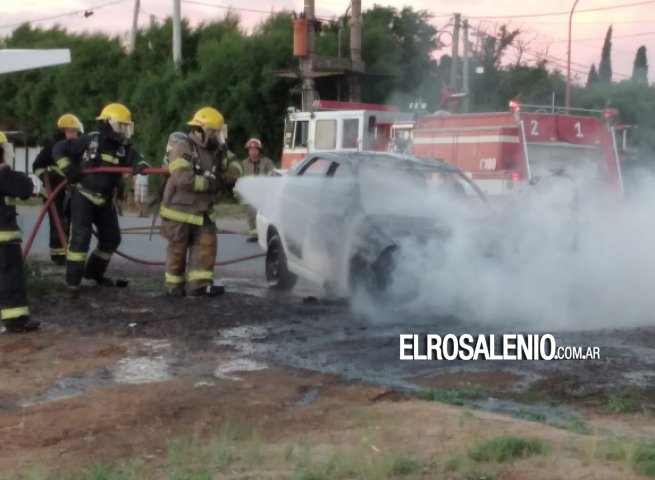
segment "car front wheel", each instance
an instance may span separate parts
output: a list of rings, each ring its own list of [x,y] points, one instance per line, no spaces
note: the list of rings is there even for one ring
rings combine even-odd
[[[279,290],[289,290],[293,288],[297,280],[297,276],[289,271],[287,265],[287,259],[279,236],[275,234],[268,241],[265,266],[267,280],[269,288]]]

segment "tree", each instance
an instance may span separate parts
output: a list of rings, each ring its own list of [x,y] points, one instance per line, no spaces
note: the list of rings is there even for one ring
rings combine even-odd
[[[642,45],[637,51],[633,65],[633,71],[631,80],[636,83],[647,85],[648,83],[648,68],[646,51],[646,47]]]
[[[612,79],[611,53],[612,41],[611,42],[612,35],[612,26],[610,26],[607,31],[602,49],[601,60],[599,66],[598,73],[598,77],[599,83],[603,84],[607,84],[611,83]]]
[[[595,64],[592,64],[589,71],[586,86],[589,87],[598,83],[599,81],[599,77]]]

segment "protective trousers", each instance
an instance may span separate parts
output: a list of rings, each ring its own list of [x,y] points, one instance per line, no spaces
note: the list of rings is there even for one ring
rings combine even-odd
[[[110,198],[101,203],[99,199],[92,201],[77,190],[73,189],[71,199],[71,230],[67,254],[66,275],[66,283],[70,286],[76,286],[80,284],[83,277],[98,281],[102,280],[112,255],[120,245],[121,239],[120,229],[116,211]],[[86,261],[87,253],[89,249],[93,225],[96,225],[98,240],[97,247]]]
[[[249,233],[252,235],[256,234],[256,219],[257,209],[250,204],[246,204],[245,206],[247,217],[248,224],[249,228]]]
[[[162,234],[168,241],[166,265],[165,283],[168,290],[183,288],[186,283],[186,291],[190,292],[201,289],[213,284],[214,274],[214,265],[217,252],[217,231],[215,225],[206,219],[205,224],[201,226],[167,220],[162,220]]]
[[[63,263],[66,258],[66,251],[63,246],[57,231],[54,216],[51,209],[48,209],[49,227],[49,246],[51,259],[56,263]],[[54,200],[52,204],[54,206],[61,223],[64,234],[69,230],[69,219],[64,207],[65,197],[65,192],[61,192]],[[47,198],[43,197],[44,204],[47,200]]]
[[[13,324],[14,328],[24,325],[29,319],[29,310],[27,306],[27,299],[24,279],[22,254],[20,244],[16,243],[0,243],[0,315],[5,326],[9,327]]]

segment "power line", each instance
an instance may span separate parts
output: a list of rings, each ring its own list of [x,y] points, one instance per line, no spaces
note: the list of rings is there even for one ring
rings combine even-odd
[[[183,0],[183,3],[204,6],[229,10],[233,10],[240,11],[256,13],[271,14],[271,10],[266,11],[262,10],[250,9],[238,7],[222,5],[212,4],[198,1],[194,0]]]
[[[654,35],[655,31],[648,32],[640,32],[640,33],[612,36],[612,40],[622,38],[626,38],[642,36]],[[601,37],[591,37],[579,39],[578,38],[574,39],[575,42],[588,41],[596,40],[600,40],[605,38],[605,36]],[[552,43],[564,42],[568,40],[557,39],[557,41]],[[555,38],[557,37],[552,37]]]
[[[614,21],[614,20],[610,22],[612,25],[621,24],[653,24],[653,20],[647,21],[640,20],[628,21]],[[563,22],[551,22],[529,21],[525,21],[520,24],[537,25],[557,25],[561,26]],[[583,25],[607,25],[608,21],[591,21],[585,22],[576,20],[575,23],[576,26]]]
[[[562,58],[556,57],[549,55],[543,55],[539,52],[529,49],[525,49],[524,53],[531,55],[533,55],[532,61],[544,60],[560,68],[566,68],[566,60]],[[572,65],[576,65],[579,67],[587,69],[587,72],[572,68],[571,71],[581,74],[587,75],[591,65],[587,65],[575,62],[571,62]],[[469,28],[484,36],[492,36],[487,32],[475,26],[470,26]],[[625,78],[631,78],[631,75],[624,74],[619,72],[613,72],[614,75]],[[519,47],[511,43],[510,47],[518,51]]]
[[[3,25],[0,25],[0,29],[13,28],[28,23],[35,23],[71,16],[91,11],[100,9],[128,1],[129,0],[115,0],[115,1],[83,9],[71,11],[72,12],[45,17],[32,20],[27,20],[15,23]]]
[[[557,12],[542,13],[528,14],[501,15],[485,16],[470,16],[469,19],[495,19],[518,18],[522,18],[543,17],[548,16],[569,15],[571,11],[561,11]],[[655,3],[655,0],[646,0],[644,1],[605,7],[599,7],[591,9],[576,10],[576,13],[580,13],[601,11],[631,7]]]

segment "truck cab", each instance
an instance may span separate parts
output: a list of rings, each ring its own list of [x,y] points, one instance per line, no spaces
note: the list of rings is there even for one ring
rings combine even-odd
[[[409,119],[413,116],[407,113],[401,113],[392,107],[370,104],[358,104],[341,102],[315,101],[316,110],[311,112],[290,110],[285,122],[285,127],[281,169],[286,171],[304,158],[307,154],[324,151],[389,151],[392,124]]]

